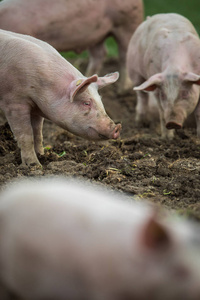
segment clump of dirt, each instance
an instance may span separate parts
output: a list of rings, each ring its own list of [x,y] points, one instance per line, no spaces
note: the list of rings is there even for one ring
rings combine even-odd
[[[7,122],[2,126],[1,127],[0,145],[0,155],[5,156],[8,152],[16,150],[16,141],[14,141],[14,138],[9,126]]]
[[[45,121],[43,130],[44,136],[45,155],[39,158],[43,166],[21,167],[20,152],[7,123],[0,127],[0,187],[2,189],[11,180],[18,177],[30,176],[62,175],[87,178],[92,181],[97,181],[114,189],[120,190],[131,197],[135,196],[138,200],[147,198],[151,201],[195,218],[200,219],[200,205],[199,201],[200,193],[200,142],[196,137],[196,132],[195,128],[188,128],[177,132],[173,141],[165,141],[160,139],[159,124],[153,122],[151,128],[136,128],[134,123],[135,111],[135,93],[132,91],[122,96],[117,94],[116,87],[118,85],[114,84],[103,89],[101,94],[106,109],[111,118],[116,122],[121,122],[123,127],[120,140],[112,140],[104,142],[90,142],[75,136],[68,132],[61,129],[49,121]],[[104,70],[104,74],[117,70],[117,62],[114,58],[106,62]]]

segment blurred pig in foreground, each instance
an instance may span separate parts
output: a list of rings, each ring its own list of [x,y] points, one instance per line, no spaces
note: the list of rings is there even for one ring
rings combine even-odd
[[[160,115],[161,129],[162,138],[173,138],[174,134],[174,129],[180,129],[189,115],[194,112],[196,117],[197,135],[200,138],[200,106],[199,102],[200,86],[200,39],[195,29],[189,20],[178,14],[159,14],[150,17],[138,27],[130,42],[127,57],[127,68],[134,85],[134,89],[137,94],[136,121],[138,125],[146,121],[149,117],[148,104],[148,93],[152,93],[156,99]]]
[[[93,140],[112,139],[117,139],[120,133],[121,125],[115,125],[106,113],[98,91],[101,88],[116,81],[120,75],[117,72],[101,77],[94,75],[87,78],[83,75],[57,52],[54,48],[45,42],[39,40],[32,37],[3,30],[0,30],[0,108],[4,111],[5,115],[18,143],[21,153],[22,165],[40,164],[36,154],[44,154],[42,132],[43,122],[44,118],[51,120],[59,126],[75,134],[85,138]]]
[[[107,37],[111,35],[115,38],[118,44],[121,81],[120,89],[123,89],[128,79],[125,66],[127,48],[131,37],[136,28],[143,20],[143,4],[142,0],[100,0],[55,0],[5,0],[0,3],[0,28],[6,30],[24,34],[28,34],[45,41],[49,43],[59,51],[66,51],[73,50],[78,53],[84,50],[89,50],[90,58],[89,64],[86,73],[87,76],[98,73],[102,65],[103,60],[106,55],[106,51],[104,47],[104,42]]]
[[[129,202],[121,195],[102,190],[87,183],[55,178],[45,179],[40,178],[13,184],[0,194],[0,262],[1,300],[7,299],[6,292],[10,291],[26,300],[43,300],[50,299],[63,300],[67,299],[74,300],[119,300],[130,299],[145,300],[200,300],[200,229],[197,225],[175,217],[160,213],[147,203]]]

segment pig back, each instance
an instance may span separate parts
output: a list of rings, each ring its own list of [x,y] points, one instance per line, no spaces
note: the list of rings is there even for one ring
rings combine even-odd
[[[184,17],[178,14],[170,13],[168,14],[159,14],[149,17],[137,28],[130,41],[127,53],[127,67],[129,71],[131,77],[134,77],[134,72],[139,73],[142,77],[147,78],[153,74],[161,71],[162,65],[166,55],[170,56],[169,55],[170,51],[172,51],[172,48],[179,48],[179,46],[184,40],[184,47],[188,49],[189,53],[194,48],[192,44],[199,47],[199,38],[197,33],[194,27],[190,21]]]

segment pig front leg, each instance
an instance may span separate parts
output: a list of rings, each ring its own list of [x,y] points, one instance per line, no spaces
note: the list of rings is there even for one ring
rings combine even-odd
[[[137,97],[136,114],[135,118],[136,126],[139,127],[145,127],[149,125],[149,97],[148,93],[147,93],[140,91],[136,91]]]
[[[166,128],[166,124],[164,116],[164,112],[163,108],[162,108],[160,103],[158,99],[157,104],[158,102],[159,115],[160,119],[161,133],[161,138],[164,139],[173,139],[174,137],[175,130],[174,129],[170,129],[170,130]]]
[[[34,147],[34,140],[33,129],[31,123],[31,116],[29,111],[24,112],[24,109],[22,110],[17,110],[16,114],[12,114],[12,113],[8,115],[6,114],[7,119],[13,133],[17,141],[18,145],[18,146],[21,150],[21,155],[22,165],[28,165],[35,164],[40,165],[40,163],[36,155]]]
[[[90,58],[89,59],[89,63],[86,72],[86,76],[89,77],[94,74],[99,74],[100,71],[104,60],[107,54],[106,48],[105,47],[103,43],[100,43],[94,46],[89,49]]]

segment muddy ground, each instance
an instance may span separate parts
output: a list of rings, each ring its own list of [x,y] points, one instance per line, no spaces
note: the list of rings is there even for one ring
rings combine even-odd
[[[20,152],[7,123],[0,126],[0,189],[3,189],[6,184],[15,178],[54,175],[62,175],[78,177],[83,177],[121,191],[127,194],[131,197],[135,196],[139,200],[145,198],[164,206],[200,220],[200,141],[196,137],[196,132],[195,128],[186,128],[176,132],[174,141],[164,141],[160,139],[160,133],[159,124],[151,123],[154,125],[149,128],[136,128],[134,123],[135,109],[135,94],[131,91],[125,95],[121,96],[117,95],[116,88],[116,84],[105,88],[100,91],[106,109],[111,118],[116,122],[121,122],[123,127],[120,139],[116,141],[112,140],[100,143],[90,142],[75,136],[68,132],[61,129],[49,121],[45,121],[43,132],[44,136],[45,156],[40,158],[43,167],[35,167],[25,168],[20,165]],[[103,74],[117,70],[117,61],[114,59],[108,59],[103,70]],[[86,66],[83,64],[82,69]]]

